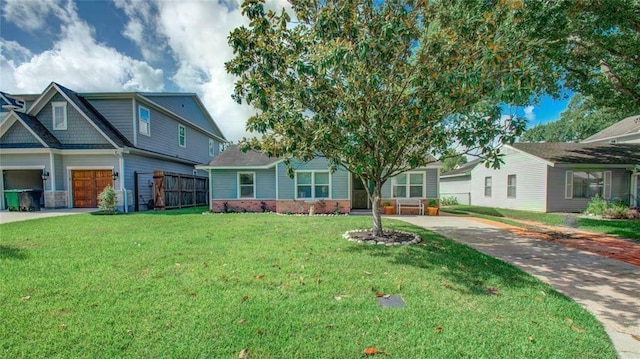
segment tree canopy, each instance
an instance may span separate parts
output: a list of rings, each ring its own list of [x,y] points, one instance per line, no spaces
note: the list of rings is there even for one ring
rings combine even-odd
[[[236,57],[225,64],[228,72],[238,77],[233,98],[256,107],[256,114],[248,119],[247,129],[261,136],[243,142],[246,146],[261,150],[268,155],[305,160],[324,155],[333,167],[342,166],[365,183],[372,202],[375,233],[380,236],[382,227],[378,209],[382,185],[391,178],[405,171],[426,165],[442,155],[454,144],[480,154],[494,165],[499,164],[500,144],[513,142],[526,126],[524,119],[516,117],[505,123],[501,118],[499,104],[526,105],[536,93],[558,93],[560,75],[547,38],[531,36],[532,26],[541,28],[561,22],[554,18],[549,24],[537,16],[534,24],[529,24],[532,8],[528,2],[513,0],[472,1],[468,0],[388,0],[383,2],[368,0],[291,1],[291,13],[266,11],[263,0],[245,0],[242,9],[250,24],[233,30],[228,39]]]
[[[441,161],[443,165],[440,172],[447,172],[454,169],[459,165],[467,163],[467,157],[459,153],[455,149],[451,148],[446,150],[443,157],[441,157]]]
[[[625,118],[634,114],[634,112],[621,108],[602,107],[591,97],[585,97],[580,94],[575,94],[569,102],[567,109],[560,114],[560,119],[556,121],[537,125],[529,129],[523,133],[520,139],[521,142],[579,142],[613,124]]]

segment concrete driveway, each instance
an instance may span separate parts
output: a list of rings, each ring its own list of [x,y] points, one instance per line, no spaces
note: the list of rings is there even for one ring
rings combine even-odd
[[[580,250],[533,238],[523,238],[501,228],[467,218],[454,216],[394,216],[390,217],[411,223],[433,231],[453,240],[470,246],[483,253],[510,263],[549,284],[559,292],[575,300],[596,316],[609,335],[621,359],[640,359],[640,267]]]
[[[70,215],[98,211],[98,208],[74,208],[72,209],[66,208],[64,209],[47,209],[39,211],[29,212],[21,212],[4,210],[0,211],[0,224],[33,219],[50,217]]]

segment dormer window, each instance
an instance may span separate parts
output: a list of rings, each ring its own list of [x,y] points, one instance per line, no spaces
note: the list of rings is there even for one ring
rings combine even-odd
[[[67,102],[52,102],[52,112],[53,126],[53,130],[67,130]]]
[[[148,136],[150,136],[150,110],[144,107],[140,106],[139,109],[139,133]]]

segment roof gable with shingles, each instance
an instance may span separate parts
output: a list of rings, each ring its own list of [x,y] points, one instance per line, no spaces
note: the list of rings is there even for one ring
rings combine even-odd
[[[619,137],[634,134],[640,133],[640,115],[636,115],[624,119],[612,125],[593,135],[582,141],[582,142],[586,143],[600,141],[605,141]]]
[[[251,150],[244,152],[236,145],[232,145],[227,147],[224,151],[217,156],[205,167],[222,168],[267,168],[272,166],[281,161],[281,159],[268,156],[261,152]]]
[[[441,177],[449,177],[467,175],[480,163],[481,163],[483,159],[477,158],[465,163],[460,165],[456,168],[452,170],[445,172],[441,174]]]
[[[640,165],[640,144],[619,144],[597,143],[516,143],[511,146],[518,150],[554,164],[601,165]]]
[[[19,111],[12,111],[8,115],[2,124],[0,132],[2,136],[13,126],[15,126],[15,122],[19,122],[23,126],[44,146],[52,148],[61,148],[61,144],[57,138],[35,117]],[[3,144],[3,148],[16,147],[20,147],[19,144]]]

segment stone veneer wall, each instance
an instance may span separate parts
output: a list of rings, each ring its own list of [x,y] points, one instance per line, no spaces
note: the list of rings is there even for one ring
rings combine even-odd
[[[46,191],[43,193],[44,199],[44,207],[53,209],[58,208],[68,208],[67,198],[68,196],[68,191]]]

